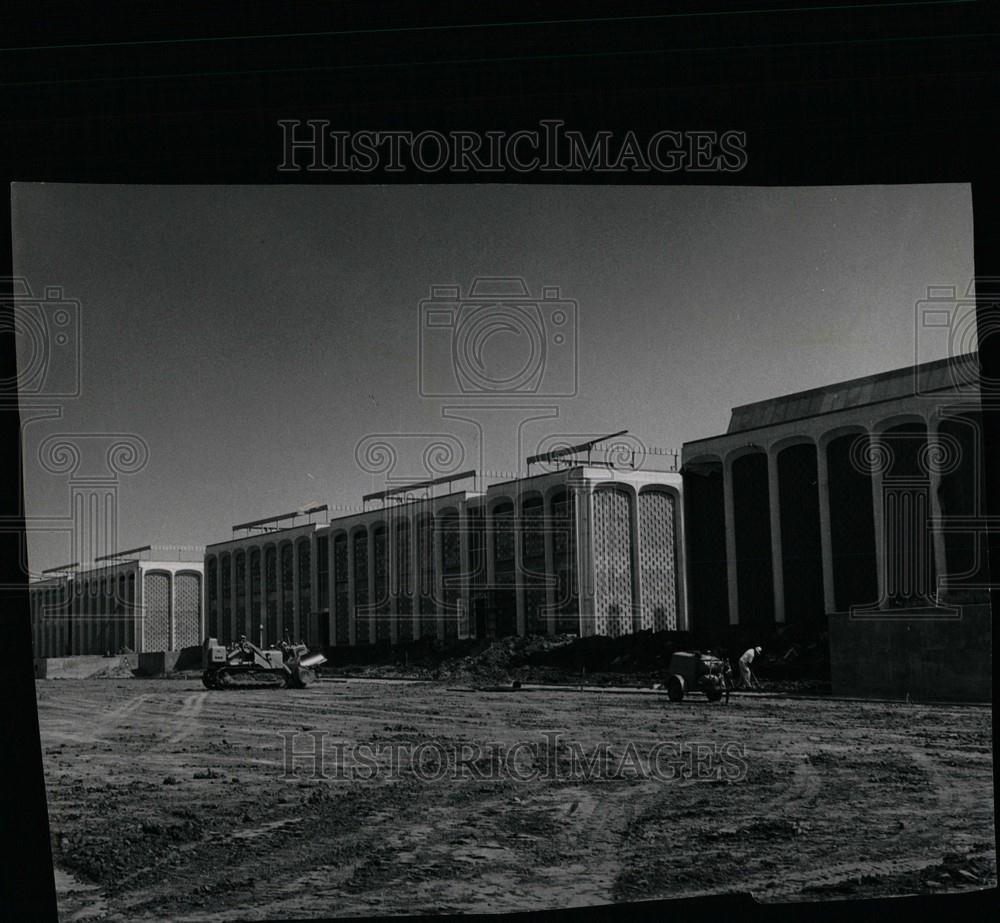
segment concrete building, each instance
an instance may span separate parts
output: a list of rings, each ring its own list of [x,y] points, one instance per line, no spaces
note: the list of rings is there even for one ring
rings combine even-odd
[[[29,584],[29,595],[33,644],[36,659],[80,655],[114,653],[126,648],[136,653],[169,651],[201,643],[203,632],[203,565],[201,561],[159,561],[127,556],[150,550],[143,547],[81,571],[75,570],[75,564],[62,568],[51,576]]]
[[[335,518],[324,524],[278,526],[294,514],[233,527],[247,533],[206,547],[207,632],[227,642],[244,634],[254,640],[275,641],[286,635],[314,646],[393,644],[430,637],[441,640],[535,633],[621,634],[643,629],[686,628],[680,474],[616,468],[608,464],[568,463],[563,467],[530,477],[491,485],[483,492],[448,489],[442,496],[429,495],[444,479],[370,494],[364,501],[381,506]]]
[[[734,408],[725,434],[686,443],[682,449],[691,612],[695,624],[738,624],[764,627],[799,622],[821,624],[829,612],[874,613],[988,601],[989,567],[983,523],[983,468],[977,356],[965,355],[813,389]]]

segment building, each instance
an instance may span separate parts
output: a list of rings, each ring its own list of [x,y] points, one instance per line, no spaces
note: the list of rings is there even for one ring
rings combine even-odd
[[[35,657],[47,658],[116,652],[126,648],[136,653],[169,651],[200,644],[203,636],[203,562],[146,560],[138,556],[151,549],[147,546],[109,557],[85,570],[77,570],[75,564],[53,569],[50,576],[29,584],[32,635]]]
[[[881,613],[898,610],[988,602],[989,566],[984,532],[983,473],[978,357],[970,354],[856,379],[734,408],[725,434],[686,443],[682,450],[691,612],[696,624],[773,626],[783,623],[824,624],[828,612]]]
[[[453,484],[475,472],[394,488],[364,497],[364,505],[380,505],[321,523],[294,524],[295,516],[322,511],[325,507],[235,526],[233,539],[206,546],[205,565],[208,633],[227,643],[243,635],[269,643],[285,636],[315,646],[394,644],[428,638],[441,640],[537,633],[620,634],[645,629],[681,629],[687,626],[681,508],[682,480],[677,472],[653,472],[561,459],[561,466],[537,475],[488,486],[485,491],[453,490]],[[432,491],[447,481],[446,493],[433,497]]]

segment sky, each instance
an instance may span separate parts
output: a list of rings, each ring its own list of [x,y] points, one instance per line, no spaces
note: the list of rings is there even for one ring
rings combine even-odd
[[[941,330],[919,327],[920,304],[929,286],[953,286],[964,293],[974,273],[971,191],[968,185],[767,188],[743,187],[435,185],[411,186],[146,186],[15,184],[12,188],[15,271],[36,294],[56,285],[79,308],[80,394],[50,403],[60,416],[22,422],[26,516],[58,518],[69,516],[69,477],[41,466],[38,451],[56,433],[93,446],[92,434],[131,434],[149,449],[146,463],[117,479],[117,546],[196,546],[230,537],[232,524],[326,502],[334,515],[359,507],[362,494],[385,487],[379,443],[397,455],[391,482],[474,468],[499,481],[523,471],[527,454],[627,428],[635,445],[678,452],[683,442],[725,432],[732,406],[946,356],[950,345]],[[506,325],[477,313],[468,289],[476,278],[522,279],[530,295],[506,300]],[[31,571],[71,561],[68,540],[58,529],[28,529]],[[512,394],[500,383],[524,371],[520,390]],[[666,467],[670,457],[648,454],[646,467]],[[458,298],[437,292],[441,286],[459,287]]]

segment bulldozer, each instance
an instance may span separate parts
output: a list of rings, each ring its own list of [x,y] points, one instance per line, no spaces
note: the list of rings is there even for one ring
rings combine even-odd
[[[275,648],[263,649],[243,637],[232,646],[221,645],[216,638],[209,637],[203,643],[203,683],[208,689],[277,687],[303,689],[317,679],[316,667],[327,661],[321,653],[310,654],[306,645],[283,642]]]

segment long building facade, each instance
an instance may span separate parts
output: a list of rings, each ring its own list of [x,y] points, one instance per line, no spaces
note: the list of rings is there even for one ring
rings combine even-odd
[[[531,477],[490,485],[484,492],[454,491],[435,497],[384,499],[382,507],[335,518],[327,523],[268,529],[205,547],[207,633],[227,643],[244,634],[255,641],[302,640],[311,646],[395,644],[429,638],[445,641],[461,638],[563,633],[615,635],[646,629],[682,629],[687,627],[681,477],[677,473],[617,469],[609,465],[577,464]]]
[[[989,564],[986,550],[982,427],[976,355],[965,355],[857,379],[734,408],[726,434],[685,443],[681,469],[685,486],[690,600],[693,619],[699,624],[748,624],[764,627],[797,622],[820,624],[828,613],[972,603],[988,600]]]
[[[138,653],[174,650],[201,643],[204,628],[203,565],[200,561],[161,561],[132,559],[79,571],[70,571],[28,584],[34,657],[50,658],[80,655],[115,653],[125,649]]]

